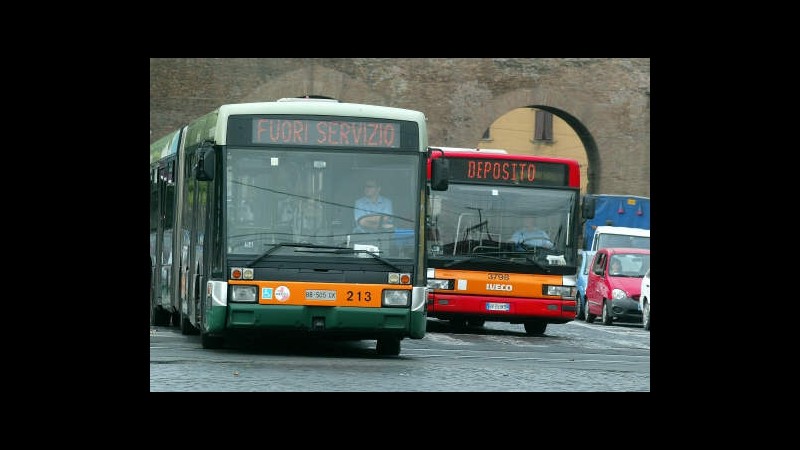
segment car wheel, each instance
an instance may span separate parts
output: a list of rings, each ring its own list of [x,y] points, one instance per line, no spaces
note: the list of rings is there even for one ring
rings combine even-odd
[[[590,312],[590,307],[587,298],[587,300],[584,306],[585,316],[585,322],[589,323],[593,323],[596,317],[597,316],[591,313]]]
[[[576,298],[576,319],[580,320],[584,320],[584,315],[585,315],[583,303],[580,293]]]
[[[608,303],[609,302],[605,301],[603,302],[602,313],[602,323],[605,325],[612,325],[613,321],[612,317],[610,314]]]
[[[650,303],[645,301],[643,307],[643,327],[644,329],[649,331],[650,329]]]

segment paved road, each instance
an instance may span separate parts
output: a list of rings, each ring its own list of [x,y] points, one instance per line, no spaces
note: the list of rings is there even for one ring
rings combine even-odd
[[[641,324],[616,324],[609,326],[575,321],[560,325],[549,325],[545,336],[528,336],[521,325],[487,322],[483,328],[472,328],[467,331],[451,329],[447,323],[430,319],[426,338],[418,340],[404,339],[399,357],[380,357],[375,352],[375,341],[342,342],[318,340],[276,339],[269,341],[246,340],[221,350],[203,350],[198,336],[183,336],[177,328],[150,328],[150,392],[175,391],[342,392],[599,392],[611,391],[650,392],[650,332],[643,330]]]

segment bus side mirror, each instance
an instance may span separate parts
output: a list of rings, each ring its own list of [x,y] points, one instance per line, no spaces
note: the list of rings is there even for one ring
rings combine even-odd
[[[590,219],[594,218],[594,216],[596,205],[596,197],[584,197],[584,200],[582,204],[582,213],[583,219]]]
[[[214,179],[215,173],[215,154],[214,149],[215,148],[203,145],[199,150],[199,154],[196,167],[195,168],[195,178],[199,181],[210,181]]]
[[[449,161],[445,158],[436,158],[431,160],[431,189],[435,191],[444,191],[448,189],[449,183]]]

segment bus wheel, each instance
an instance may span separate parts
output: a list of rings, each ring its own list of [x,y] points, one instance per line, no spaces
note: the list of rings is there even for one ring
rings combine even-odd
[[[152,310],[152,325],[157,326],[170,326],[170,320],[171,314],[163,309],[153,305]]]
[[[379,355],[386,356],[395,356],[399,355],[400,351],[400,339],[396,337],[385,337],[377,339],[377,343],[376,350]]]
[[[544,334],[547,326],[547,323],[543,321],[525,321],[524,326],[525,330],[528,335],[539,335]]]
[[[451,318],[453,319],[449,319],[449,323],[452,329],[457,330],[462,330],[467,327],[466,326],[466,320],[462,318]]]
[[[181,304],[177,313],[177,321],[176,325],[178,325],[183,335],[193,335],[198,334],[199,331],[200,330],[193,326],[188,316],[183,313],[185,301],[181,299]]]
[[[186,335],[193,335],[197,334],[199,330],[192,325],[188,317],[181,313],[180,326],[181,334]]]
[[[480,327],[484,326],[485,322],[485,319],[476,318],[472,318],[467,320],[467,324],[470,326],[476,327]]]
[[[201,337],[202,347],[205,349],[217,349],[223,347],[224,341],[223,337],[219,336],[213,336],[207,333],[201,333]]]

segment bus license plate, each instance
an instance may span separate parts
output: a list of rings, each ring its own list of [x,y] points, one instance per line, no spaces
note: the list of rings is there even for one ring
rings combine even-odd
[[[486,305],[486,309],[488,310],[501,311],[509,311],[510,309],[510,304],[508,303],[497,303],[487,302]]]
[[[305,300],[336,300],[336,290],[305,290]]]

